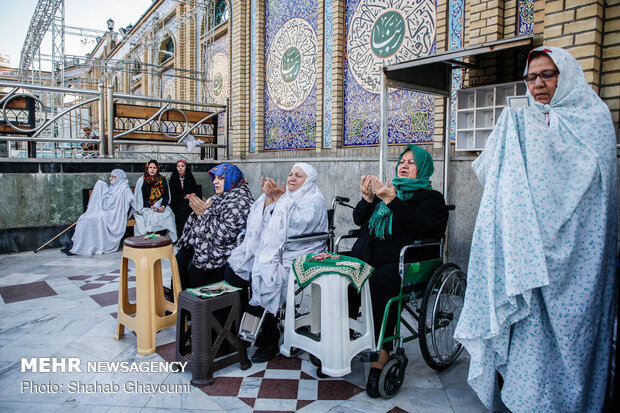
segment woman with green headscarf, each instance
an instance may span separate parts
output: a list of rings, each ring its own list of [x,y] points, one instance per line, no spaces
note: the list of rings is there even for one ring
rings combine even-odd
[[[373,276],[369,279],[370,285],[375,333],[375,338],[379,336],[385,305],[390,298],[398,295],[401,284],[398,265],[400,251],[403,246],[412,244],[417,240],[442,238],[445,232],[448,216],[448,211],[442,194],[432,189],[430,178],[434,171],[432,156],[420,147],[409,144],[399,156],[395,172],[396,176],[387,186],[375,176],[362,176],[361,181],[362,198],[353,211],[354,222],[361,227],[360,235],[351,253],[374,267]],[[389,359],[389,353],[392,349],[391,343],[383,346],[378,362],[372,363],[366,390],[370,397],[379,397],[378,380],[382,369]],[[422,260],[436,257],[438,252],[422,248],[420,252],[412,251],[413,259]],[[395,311],[391,311],[388,317],[385,336],[393,335],[396,319]]]

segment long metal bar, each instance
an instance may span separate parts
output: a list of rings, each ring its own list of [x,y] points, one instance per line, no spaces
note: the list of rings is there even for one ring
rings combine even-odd
[[[388,100],[389,99],[388,92],[388,84],[385,69],[384,67],[381,71],[381,79],[380,88],[381,92],[380,99],[380,118],[379,145],[379,179],[383,182],[385,182],[385,176],[387,165],[388,119],[388,107],[389,109]]]
[[[8,135],[0,135],[0,141],[8,141],[35,142],[43,142],[66,143],[93,143],[93,139],[73,138],[48,138],[42,137],[36,138],[20,136]]]
[[[139,145],[151,145],[155,143],[154,141],[143,141],[121,140],[115,140],[114,143],[116,144]],[[224,148],[226,145],[218,144],[205,143],[203,144],[199,144],[196,146],[205,147]],[[174,146],[178,145],[178,142],[157,141],[157,146]]]
[[[113,134],[114,122],[114,102],[113,87],[110,83],[107,87],[107,133],[108,139],[107,144],[108,148],[107,152],[109,157],[114,157],[114,138]]]
[[[226,110],[225,121],[224,128],[225,126],[224,136],[226,144],[226,159],[229,160],[230,158],[230,153],[229,148],[230,144],[229,137],[229,133],[230,111],[230,100],[227,96],[226,101]]]
[[[222,104],[208,103],[195,102],[157,98],[145,96],[141,96],[137,97],[136,95],[120,93],[115,93],[113,97],[120,99],[124,99],[150,102],[169,103],[181,104],[193,106],[209,107],[220,108],[226,108],[226,105]]]
[[[99,128],[100,148],[99,146],[100,157],[105,157],[106,153],[106,139],[104,118],[105,106],[105,96],[104,85],[100,82],[98,85],[98,89],[100,97],[99,101],[99,105],[98,109],[99,113],[98,122]]]
[[[41,85],[35,85],[28,83],[16,82],[0,81],[0,87],[11,87],[27,89],[46,91],[53,92],[58,92],[70,94],[81,95],[87,95],[94,96],[98,95],[98,92],[94,90],[82,89],[69,88],[49,86]]]

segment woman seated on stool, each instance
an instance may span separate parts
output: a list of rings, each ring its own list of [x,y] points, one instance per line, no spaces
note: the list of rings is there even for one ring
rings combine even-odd
[[[116,251],[127,226],[128,213],[134,202],[134,198],[124,171],[120,169],[114,169],[111,173],[109,179],[110,183],[109,187],[104,181],[99,180],[95,185],[90,196],[87,209],[78,219],[72,241],[72,246],[62,249],[68,255],[88,255],[108,253]]]
[[[198,187],[195,179],[185,160],[180,160],[176,162],[176,167],[171,176],[169,184],[171,196],[170,205],[175,216],[176,227],[178,237],[182,234],[185,223],[192,212],[192,209],[189,204],[189,200],[192,196],[196,196]]]
[[[177,242],[178,252],[176,256],[178,264],[182,289],[193,288],[220,281],[224,279],[224,266],[233,249],[236,245],[238,235],[245,227],[250,208],[254,200],[242,173],[237,166],[230,163],[225,163],[211,169],[209,173],[215,189],[215,193],[206,203],[196,196],[190,197],[189,204],[194,212],[189,216],[182,235]]]
[[[250,284],[252,293],[247,312],[258,317],[266,311],[262,327],[255,343],[258,348],[252,358],[253,362],[266,362],[278,354],[279,333],[276,316],[278,309],[285,299],[289,271],[295,257],[311,253],[325,252],[325,241],[321,240],[289,244],[284,251],[282,264],[279,263],[278,254],[280,245],[290,237],[308,233],[327,232],[327,214],[324,197],[316,184],[317,174],[313,167],[305,163],[296,163],[287,178],[287,185],[278,186],[272,178],[261,179],[263,194],[251,207],[244,241],[232,252],[225,270],[225,278],[228,283],[246,290]],[[247,296],[242,295],[242,301],[247,304]]]
[[[160,166],[156,160],[150,160],[146,165],[146,169],[144,175],[137,180],[134,191],[135,201],[135,217],[134,235],[144,235],[153,232],[167,230],[167,234],[174,243],[177,239],[176,225],[174,215],[169,205],[170,193],[168,185],[165,177],[159,174]]]
[[[379,337],[385,306],[390,298],[398,295],[402,281],[398,270],[400,250],[403,246],[412,244],[417,240],[442,238],[445,232],[448,216],[448,211],[442,194],[432,189],[430,179],[434,170],[432,156],[422,148],[410,144],[400,155],[396,168],[396,178],[387,186],[375,176],[362,176],[361,181],[362,198],[355,207],[353,214],[355,224],[361,227],[360,236],[353,247],[352,255],[363,260],[374,267],[373,275],[369,278],[375,334],[375,339]],[[392,349],[392,343],[388,343],[382,347],[378,362],[372,363],[366,390],[369,396],[374,398],[379,397],[378,382],[381,371],[389,359],[389,353]],[[392,306],[386,325],[385,336],[393,335],[396,321],[396,306]],[[429,257],[427,248],[420,248],[427,251],[416,253],[415,248],[411,253],[410,257],[421,260],[436,258],[437,254]]]

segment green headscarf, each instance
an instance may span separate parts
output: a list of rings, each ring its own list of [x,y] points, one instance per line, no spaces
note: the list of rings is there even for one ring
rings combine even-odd
[[[408,144],[399,156],[395,170],[395,176],[397,176],[398,167],[405,152],[411,150],[417,170],[417,176],[415,179],[395,177],[392,181],[396,191],[396,195],[399,199],[404,200],[410,199],[416,191],[432,189],[430,178],[434,172],[434,168],[432,156],[425,150],[413,144]],[[385,236],[392,234],[392,222],[393,214],[389,207],[382,201],[376,207],[369,221],[370,231],[378,238],[384,240]]]

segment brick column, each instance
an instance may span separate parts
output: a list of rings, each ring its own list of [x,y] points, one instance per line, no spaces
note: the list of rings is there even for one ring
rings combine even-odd
[[[618,135],[618,127],[620,111],[620,7],[620,1],[616,0],[614,1],[608,1],[604,11],[604,21],[602,56],[602,70],[600,88],[599,92],[601,97],[609,107],[611,111],[613,121]]]
[[[332,148],[337,148],[342,146],[344,133],[344,82],[345,46],[346,42],[345,35],[345,0],[334,0],[333,3],[334,10],[333,15],[333,31],[332,74],[333,78],[332,85],[332,124],[331,128],[332,142]]]
[[[545,2],[544,45],[561,47],[569,51],[579,62],[584,72],[586,79],[597,93],[599,93],[602,49],[603,13],[603,0],[557,0]]]
[[[249,34],[250,0],[238,0],[232,2],[231,12],[232,18],[232,26],[230,31],[231,45],[231,114],[231,129],[232,147],[230,151],[231,156],[238,158],[245,158],[249,145],[249,87],[250,83],[249,56],[250,38]]]

